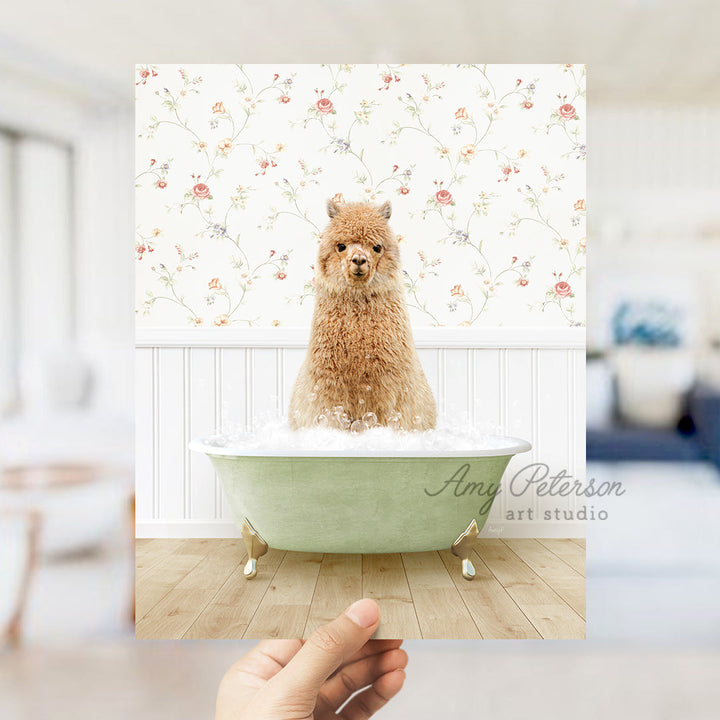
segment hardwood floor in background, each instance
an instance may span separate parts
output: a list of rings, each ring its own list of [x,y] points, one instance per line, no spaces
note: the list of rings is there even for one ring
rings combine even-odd
[[[136,638],[141,639],[217,639],[306,637],[360,597],[373,597],[381,607],[382,623],[375,637],[391,638],[580,639],[585,637],[585,540],[573,539],[483,539],[478,542],[473,558],[477,576],[471,583],[462,578],[459,560],[448,551],[381,555],[355,555],[300,553],[271,550],[258,561],[258,575],[249,582],[244,577],[245,549],[241,540],[192,539],[188,540],[136,540]]]

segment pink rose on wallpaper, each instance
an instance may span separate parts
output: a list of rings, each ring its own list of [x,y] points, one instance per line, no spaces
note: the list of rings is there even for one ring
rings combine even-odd
[[[455,297],[463,297],[465,294],[460,284],[457,284],[451,288],[451,295]]]
[[[156,70],[151,71],[149,67],[146,67],[138,69],[139,79],[136,85],[145,85],[147,82],[147,80],[152,73],[152,77],[156,77],[158,74]]]
[[[476,154],[476,149],[473,144],[469,144],[462,147],[460,152],[463,157],[468,160],[472,159]]]
[[[222,314],[215,317],[214,324],[217,326],[226,326],[230,324],[230,317],[226,314]]]
[[[208,284],[208,288],[211,290],[222,290],[222,285],[218,278],[213,278]]]
[[[158,180],[156,183],[156,187],[160,189],[163,189],[167,187],[167,182],[162,180]]]
[[[213,113],[218,114],[224,114],[225,112],[225,108],[222,102],[219,101],[214,104],[212,109]]]
[[[343,203],[345,202],[344,197],[342,193],[337,193],[333,196],[332,200],[337,203]]]
[[[554,286],[554,290],[556,294],[560,297],[568,297],[571,293],[571,287],[568,283],[564,281],[560,281]]]
[[[504,181],[507,182],[509,178],[513,171],[518,172],[517,168],[513,168],[513,166],[507,165],[500,168],[503,176],[502,178],[498,179],[498,182]]]
[[[455,118],[461,120],[466,120],[470,117],[465,107],[460,107],[455,113]]]
[[[450,192],[446,190],[439,190],[435,195],[436,201],[441,205],[449,205],[452,201],[452,196]]]
[[[409,188],[405,186],[401,186],[399,189],[399,193],[403,195],[405,195],[409,194],[410,190]]]
[[[229,154],[233,148],[233,143],[230,138],[226,138],[218,143],[218,150],[225,155]]]
[[[276,276],[278,280],[282,280],[286,279],[287,276],[285,272],[280,271],[278,272],[277,272]]]
[[[210,196],[210,189],[206,184],[202,183],[197,183],[192,189],[192,193],[199,199],[204,199]]]
[[[333,104],[329,98],[320,98],[316,103],[316,109],[322,114],[328,114],[332,113],[333,109]]]
[[[518,285],[522,287],[524,287],[528,285],[528,280],[525,278],[520,278],[518,281]]]
[[[586,204],[585,199],[581,199],[577,201],[576,201],[574,205],[574,210],[583,212],[586,211]]]
[[[280,96],[280,102],[284,104],[289,103],[291,99],[290,96],[284,94]]]
[[[525,109],[530,109],[533,107],[533,103],[530,101],[526,101],[528,100],[524,101],[522,107]]]
[[[570,120],[576,116],[576,111],[574,107],[570,104],[566,103],[561,106],[558,111],[561,117],[566,120]]]

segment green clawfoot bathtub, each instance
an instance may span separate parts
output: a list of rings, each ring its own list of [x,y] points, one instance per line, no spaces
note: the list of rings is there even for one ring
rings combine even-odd
[[[296,451],[283,455],[275,451],[247,450],[221,446],[220,437],[192,441],[189,449],[208,454],[221,481],[249,553],[244,575],[250,579],[257,573],[257,560],[271,547],[282,550],[329,553],[392,553],[451,549],[462,561],[463,577],[471,580],[475,573],[470,558],[473,545],[486,520],[503,473],[513,455],[530,450],[529,442],[511,437],[493,437],[490,447],[473,451],[385,451],[379,456],[368,451]]]

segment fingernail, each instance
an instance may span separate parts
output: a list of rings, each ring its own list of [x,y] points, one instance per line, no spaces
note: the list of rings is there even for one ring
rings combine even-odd
[[[379,616],[379,609],[377,605],[373,600],[367,599],[361,599],[352,604],[344,613],[356,624],[363,628],[368,628],[377,623]]]

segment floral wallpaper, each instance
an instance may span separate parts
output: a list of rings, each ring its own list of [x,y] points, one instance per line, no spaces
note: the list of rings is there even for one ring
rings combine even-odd
[[[401,240],[408,303],[415,326],[568,326],[585,324],[585,66],[578,65],[143,65],[136,67],[136,193],[137,323],[146,326],[308,326],[313,308],[313,270],[318,236],[327,222],[325,200],[392,202],[391,226]]]

